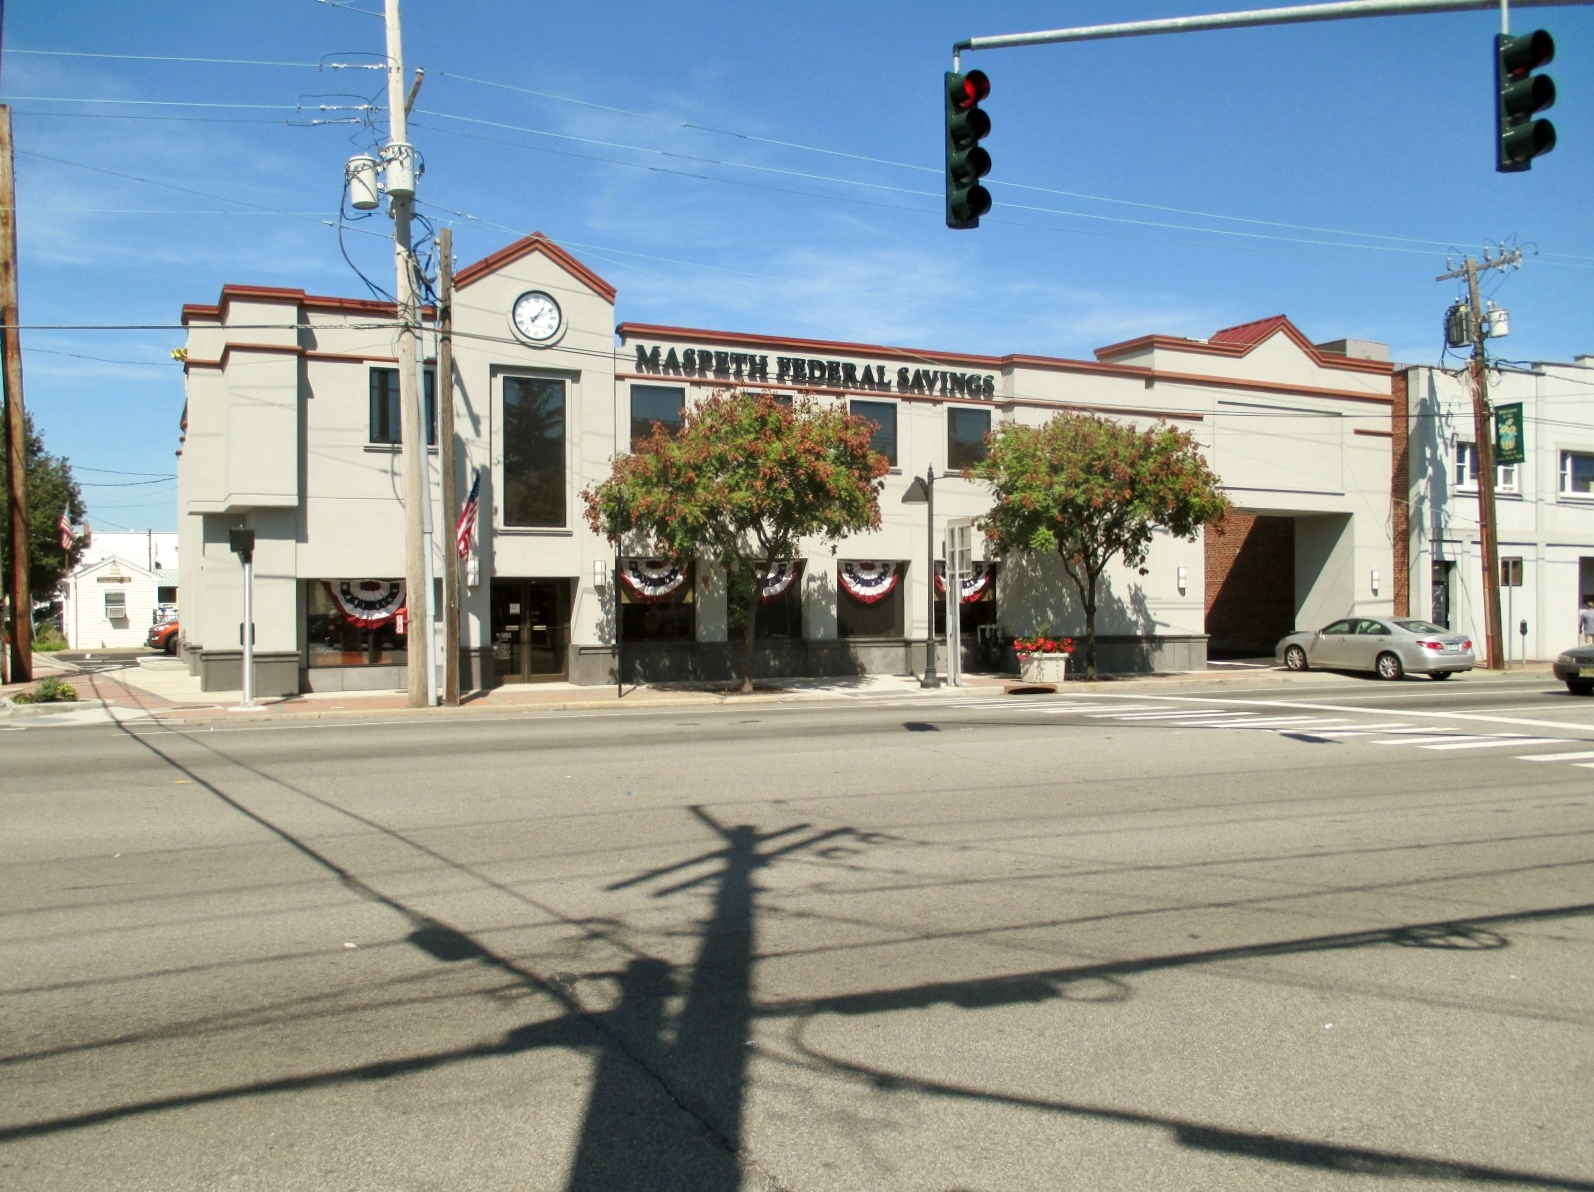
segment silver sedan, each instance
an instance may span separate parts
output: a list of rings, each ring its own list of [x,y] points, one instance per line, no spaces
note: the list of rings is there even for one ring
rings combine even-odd
[[[1284,637],[1276,646],[1276,658],[1288,669],[1301,672],[1311,667],[1371,671],[1383,679],[1398,680],[1408,672],[1423,673],[1436,680],[1448,679],[1452,674],[1473,669],[1476,661],[1470,639],[1423,620],[1401,618],[1395,619],[1345,618],[1317,631],[1300,631]]]

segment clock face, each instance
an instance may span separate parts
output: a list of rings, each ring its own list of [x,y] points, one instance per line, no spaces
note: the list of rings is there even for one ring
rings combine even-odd
[[[553,297],[540,291],[530,291],[517,298],[512,309],[512,322],[517,332],[527,340],[535,344],[543,344],[552,341],[562,329],[562,311]]]

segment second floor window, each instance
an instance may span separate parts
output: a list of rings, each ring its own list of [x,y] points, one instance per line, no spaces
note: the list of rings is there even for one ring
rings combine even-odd
[[[1478,456],[1475,443],[1467,441],[1458,441],[1456,445],[1453,479],[1454,485],[1459,490],[1475,491],[1478,486]],[[1505,493],[1516,493],[1518,489],[1517,467],[1513,465],[1497,465],[1496,490]]]
[[[976,465],[987,456],[986,439],[991,430],[991,414],[990,410],[947,407],[947,469],[953,471]]]
[[[631,412],[630,447],[634,453],[653,433],[655,425],[662,427],[666,433],[672,435],[679,430],[683,422],[685,392],[684,388],[640,385],[632,385],[630,390]]]
[[[1564,494],[1582,496],[1594,496],[1594,453],[1563,451],[1561,455],[1560,480],[1560,491]]]
[[[896,403],[857,400],[850,402],[850,414],[863,418],[875,424],[871,445],[872,450],[886,457],[891,467],[898,467],[897,442],[897,408]]]
[[[397,368],[372,368],[370,372],[370,402],[369,443],[399,445],[402,441],[399,372]],[[425,382],[424,402],[427,425],[427,442],[430,447],[437,444],[437,414],[434,372],[429,369],[424,372]]]

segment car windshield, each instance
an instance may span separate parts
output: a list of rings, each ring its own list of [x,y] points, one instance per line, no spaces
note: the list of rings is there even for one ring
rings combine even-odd
[[[1395,623],[1400,627],[1414,633],[1428,633],[1447,634],[1451,631],[1427,621],[1419,620],[1400,620]]]

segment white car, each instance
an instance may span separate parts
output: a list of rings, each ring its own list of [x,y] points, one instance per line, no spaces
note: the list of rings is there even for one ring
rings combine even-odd
[[[1436,680],[1448,679],[1452,674],[1473,669],[1476,664],[1471,639],[1426,621],[1407,618],[1346,618],[1317,631],[1300,631],[1284,637],[1276,647],[1276,658],[1289,670],[1303,671],[1311,667],[1371,671],[1388,680],[1398,680],[1408,672],[1423,673]]]

